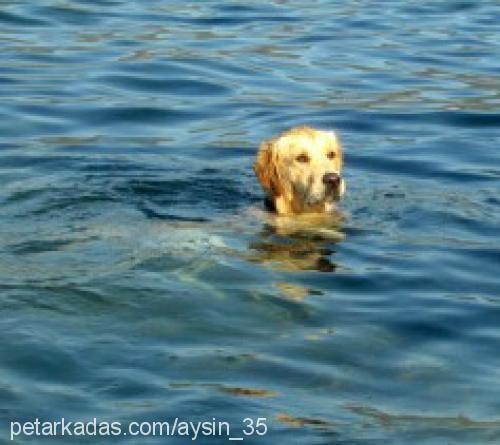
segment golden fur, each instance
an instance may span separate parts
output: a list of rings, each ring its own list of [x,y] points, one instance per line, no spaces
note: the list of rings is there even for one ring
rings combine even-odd
[[[345,193],[345,181],[340,177],[343,163],[342,148],[334,132],[319,130],[304,126],[290,129],[274,139],[265,141],[261,144],[254,167],[254,171],[275,211],[279,215],[296,215],[306,213],[323,213],[332,211],[335,207],[335,202]],[[337,182],[333,185],[325,180],[325,175],[332,175],[337,178]]]

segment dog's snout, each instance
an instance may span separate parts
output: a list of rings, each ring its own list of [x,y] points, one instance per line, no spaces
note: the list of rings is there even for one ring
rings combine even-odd
[[[338,173],[326,173],[323,177],[323,183],[328,186],[334,187],[338,187],[340,183],[341,179]]]

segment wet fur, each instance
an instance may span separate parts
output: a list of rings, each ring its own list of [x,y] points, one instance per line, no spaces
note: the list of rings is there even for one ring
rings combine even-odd
[[[345,182],[342,178],[339,188],[334,195],[326,190],[322,180],[323,176],[327,173],[341,174],[343,159],[342,149],[337,137],[334,132],[314,129],[310,127],[295,127],[275,138],[262,142],[254,166],[254,171],[266,194],[270,207],[279,215],[295,215],[307,213],[321,213],[330,212],[335,209],[335,201],[341,197],[345,190]],[[306,156],[309,161],[305,162],[296,161],[302,155]],[[326,156],[334,152],[334,156],[331,160]]]

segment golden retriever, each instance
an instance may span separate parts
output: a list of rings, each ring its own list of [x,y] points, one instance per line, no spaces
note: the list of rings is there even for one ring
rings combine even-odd
[[[288,216],[304,214],[322,214],[332,212],[335,208],[335,202],[344,194],[346,186],[341,174],[343,159],[342,149],[337,137],[333,131],[324,131],[304,126],[290,129],[274,139],[265,141],[261,144],[254,167],[254,171],[267,196],[266,201],[269,207],[279,215]]]

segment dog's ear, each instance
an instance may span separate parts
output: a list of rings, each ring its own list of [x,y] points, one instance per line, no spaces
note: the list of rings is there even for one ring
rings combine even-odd
[[[270,141],[265,141],[261,144],[254,167],[254,171],[263,188],[270,196],[277,197],[282,194],[282,189],[278,171],[277,160],[278,156],[275,150],[276,140],[268,140]]]

